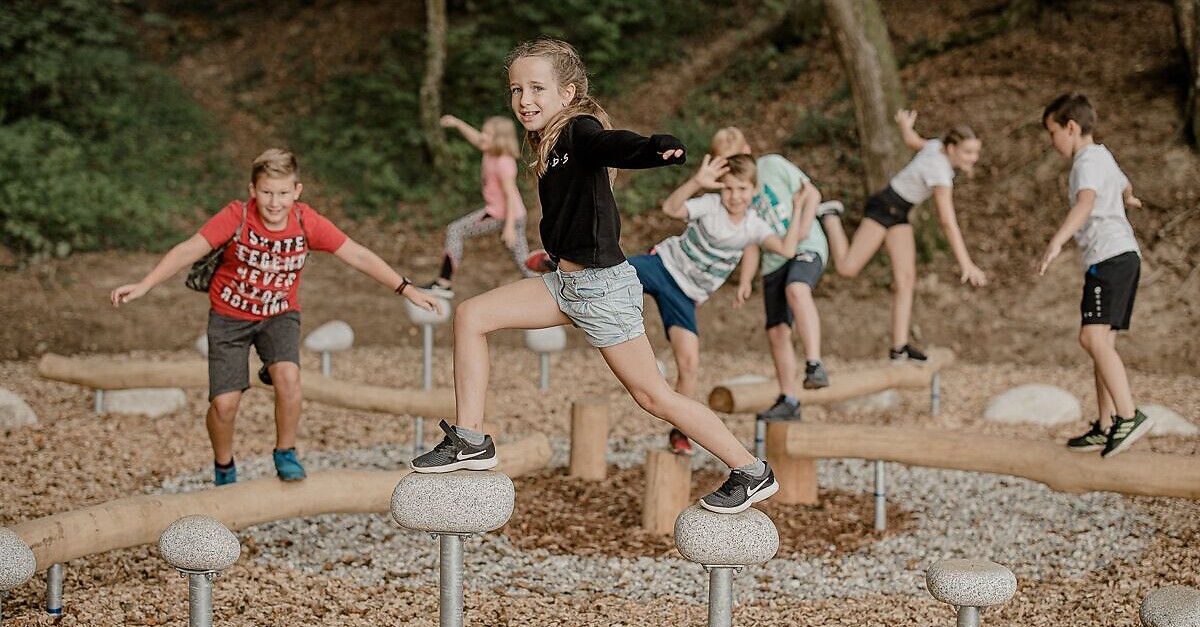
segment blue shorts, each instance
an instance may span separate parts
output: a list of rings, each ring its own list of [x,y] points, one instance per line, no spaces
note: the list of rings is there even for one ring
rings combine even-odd
[[[674,279],[666,269],[661,259],[657,254],[652,253],[631,258],[628,261],[636,270],[644,292],[654,298],[658,306],[665,330],[669,330],[673,326],[678,326],[698,336],[696,313],[696,303],[683,292]]]
[[[559,270],[547,273],[541,277],[563,313],[571,320],[573,325],[584,331],[589,343],[595,348],[607,348],[644,335],[645,331],[642,315],[642,288],[632,267],[626,261],[615,266],[604,268],[588,268],[571,272]]]

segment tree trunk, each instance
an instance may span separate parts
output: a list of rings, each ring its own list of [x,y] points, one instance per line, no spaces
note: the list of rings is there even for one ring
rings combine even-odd
[[[1200,92],[1200,53],[1197,35],[1200,30],[1200,0],[1174,0],[1175,18],[1178,37],[1188,68],[1188,88],[1183,120],[1183,136],[1193,147],[1200,146],[1200,109],[1197,105],[1197,99]]]
[[[446,51],[446,0],[426,0],[427,26],[427,50],[425,74],[419,91],[421,124],[425,137],[428,150],[435,172],[442,173],[447,160],[447,154],[444,133],[439,124],[441,113],[440,85],[444,74]]]
[[[829,25],[851,89],[868,188],[867,193],[872,193],[884,187],[896,171],[903,166],[902,139],[893,121],[894,113],[904,106],[904,94],[883,14],[875,0],[822,0]]]

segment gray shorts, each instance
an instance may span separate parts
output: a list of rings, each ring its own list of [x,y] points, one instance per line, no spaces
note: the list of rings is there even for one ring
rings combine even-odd
[[[221,394],[233,391],[244,391],[250,386],[248,361],[250,344],[253,344],[261,360],[268,366],[280,362],[291,362],[299,365],[300,312],[290,311],[259,321],[244,320],[221,315],[210,310],[207,329],[208,353],[209,401]]]
[[[588,268],[574,272],[556,271],[543,275],[543,280],[563,313],[567,315],[575,326],[583,330],[590,344],[597,348],[609,347],[644,335],[642,286],[635,269],[626,261],[607,268]]]

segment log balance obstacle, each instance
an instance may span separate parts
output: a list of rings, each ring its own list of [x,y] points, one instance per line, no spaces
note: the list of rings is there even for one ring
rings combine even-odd
[[[38,372],[43,378],[77,384],[101,392],[107,390],[165,387],[204,388],[208,386],[207,361],[199,360],[174,362],[120,361],[96,358],[71,358],[47,353],[38,363]],[[393,414],[411,414],[438,418],[455,419],[455,397],[452,389],[401,389],[359,384],[336,380],[312,371],[305,371],[301,378],[304,399],[344,408]],[[251,375],[251,383],[255,387],[270,389]],[[486,412],[491,413],[491,395],[489,391]]]

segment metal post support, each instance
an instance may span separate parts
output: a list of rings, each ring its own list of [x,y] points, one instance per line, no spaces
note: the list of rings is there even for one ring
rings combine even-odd
[[[767,456],[765,440],[767,428],[766,421],[761,418],[755,417],[755,456],[759,459],[766,460]]]
[[[96,389],[94,395],[94,411],[96,415],[102,415],[104,412],[104,390]]]
[[[741,567],[731,566],[711,566],[705,565],[704,567],[710,574],[709,591],[709,616],[708,623],[709,627],[732,627],[733,589],[733,575]]]
[[[979,627],[980,623],[980,615],[979,608],[974,607],[958,606],[957,627]]]
[[[63,576],[63,567],[61,563],[56,563],[51,565],[47,571],[46,605],[45,609],[48,614],[57,615],[62,614]]]
[[[180,571],[181,576],[187,575],[189,579],[189,627],[212,627],[213,621],[212,598],[212,580],[216,573],[212,572],[190,572]]]
[[[432,364],[433,342],[433,326],[430,324],[423,324],[423,341],[424,345],[423,352],[423,389],[428,390],[432,389]]]
[[[548,353],[540,353],[540,376],[539,389],[543,391],[549,388],[550,357]]]
[[[931,382],[931,416],[938,416],[940,412],[940,399],[941,395],[940,386],[940,373],[932,373]]]
[[[887,525],[886,510],[887,506],[886,501],[885,474],[884,461],[880,460],[874,461],[875,469],[875,488],[874,495],[875,505],[874,530],[881,531],[885,530]]]
[[[463,576],[464,565],[463,548],[463,536],[455,534],[438,534],[440,542],[440,594],[439,627],[462,627],[464,623]]]
[[[3,622],[3,601],[7,595],[7,591],[0,591],[0,626]]]
[[[321,353],[321,374],[327,377],[331,375],[331,352],[325,351]]]

